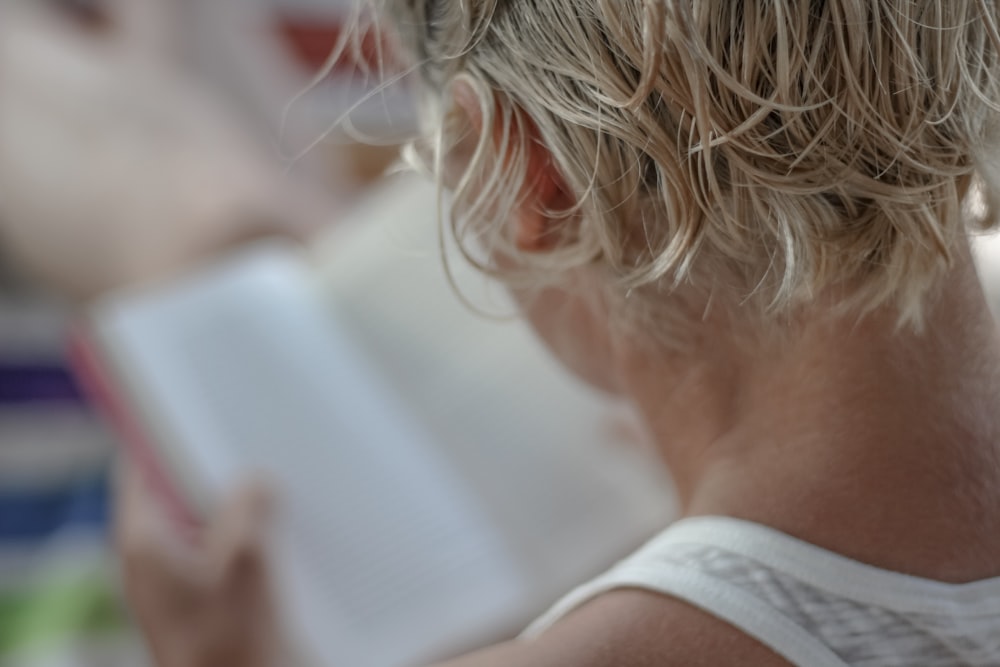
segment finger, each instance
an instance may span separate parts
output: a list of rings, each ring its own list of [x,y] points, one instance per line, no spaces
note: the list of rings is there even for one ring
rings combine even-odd
[[[172,655],[178,648],[172,634],[178,623],[198,621],[205,609],[206,591],[210,590],[206,556],[174,535],[169,521],[156,498],[150,491],[141,472],[129,462],[123,460],[117,470],[116,537],[121,555],[124,590],[131,610],[146,636],[152,652],[161,664],[186,664],[164,657]]]
[[[116,524],[126,536],[146,539],[155,538],[170,530],[169,520],[159,501],[150,488],[145,475],[127,454],[119,459],[115,472],[116,508]]]
[[[166,512],[162,503],[151,490],[143,473],[127,457],[123,457],[116,472],[115,538],[128,579],[190,580],[193,585],[203,585],[207,578],[207,561],[196,541],[189,540],[178,532],[176,524]]]
[[[209,531],[205,538],[212,578],[217,586],[238,587],[262,578],[264,567],[264,545],[265,535],[272,515],[273,503],[272,495],[266,485],[258,480],[240,486],[224,503],[211,521]]]

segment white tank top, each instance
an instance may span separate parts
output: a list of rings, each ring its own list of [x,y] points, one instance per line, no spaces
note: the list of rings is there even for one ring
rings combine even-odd
[[[624,587],[645,589],[672,596],[702,609],[757,639],[793,664],[802,667],[1000,667],[1000,577],[966,584],[950,584],[879,569],[819,548],[762,525],[729,518],[703,517],[679,521],[610,571],[570,593],[524,632],[527,637],[538,635],[570,611],[602,593]]]

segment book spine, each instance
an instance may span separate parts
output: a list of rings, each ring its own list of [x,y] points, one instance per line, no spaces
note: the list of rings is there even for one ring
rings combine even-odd
[[[71,364],[85,393],[98,412],[110,426],[122,444],[130,463],[134,465],[153,493],[162,503],[168,517],[183,538],[194,541],[201,525],[200,520],[174,484],[159,455],[157,445],[121,388],[113,368],[102,353],[100,346],[85,323],[75,327],[70,336],[68,353]]]

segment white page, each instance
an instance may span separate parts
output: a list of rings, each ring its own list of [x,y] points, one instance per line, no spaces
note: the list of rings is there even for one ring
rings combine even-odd
[[[181,285],[111,301],[96,311],[98,336],[124,373],[143,413],[172,456],[187,461],[197,489],[211,497],[251,471],[262,470],[279,490],[282,511],[278,524],[276,570],[291,628],[301,631],[311,650],[331,664],[383,667],[411,664],[481,634],[490,624],[505,623],[524,595],[523,580],[486,515],[390,389],[376,377],[356,345],[323,311],[298,259],[286,249],[262,247]]]
[[[463,295],[483,311],[508,318],[489,318],[461,301],[447,280],[439,246],[438,197],[435,184],[415,174],[402,174],[386,180],[349,219],[342,221],[313,251],[317,279],[331,310],[338,313],[431,431],[436,442],[474,488],[508,540],[532,587],[521,621],[526,624],[569,589],[596,574],[662,529],[676,514],[676,502],[667,472],[630,413],[620,403],[584,385],[561,367],[520,317],[503,288],[465,263],[450,242],[446,246],[454,279]]]

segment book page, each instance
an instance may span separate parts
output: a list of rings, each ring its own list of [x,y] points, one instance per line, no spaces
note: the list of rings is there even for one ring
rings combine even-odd
[[[292,627],[301,631],[313,651],[335,665],[398,666],[430,658],[507,617],[522,601],[524,581],[480,503],[431,444],[423,428],[366,359],[361,348],[320,305],[299,260],[290,250],[263,247],[179,285],[115,300],[99,308],[95,320],[99,338],[117,366],[167,457],[186,462],[184,468],[209,503],[240,479],[259,473],[276,486],[281,508],[275,543],[277,577]]]
[[[439,242],[438,195],[434,184],[417,175],[403,174],[392,178],[352,217],[313,249],[317,278],[332,312],[337,312],[434,435],[435,442],[476,489],[532,583],[525,624],[571,588],[598,573],[664,527],[677,513],[670,479],[631,412],[614,399],[584,385],[560,366],[521,318],[503,287],[465,263],[444,231],[447,258],[455,285],[449,284]]]

